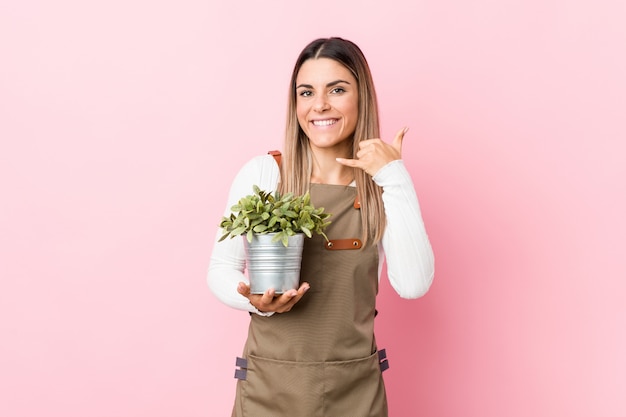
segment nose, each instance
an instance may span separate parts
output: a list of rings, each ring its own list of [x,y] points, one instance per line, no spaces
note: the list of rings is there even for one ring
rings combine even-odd
[[[326,110],[330,109],[330,105],[328,102],[327,98],[324,94],[320,94],[315,97],[315,101],[313,107],[314,110],[318,112],[322,112]]]

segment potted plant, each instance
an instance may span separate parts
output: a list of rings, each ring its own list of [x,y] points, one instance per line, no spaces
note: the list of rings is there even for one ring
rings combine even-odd
[[[241,198],[238,203],[231,207],[231,214],[227,217],[223,217],[219,225],[225,232],[218,241],[243,235],[246,252],[248,275],[250,280],[251,292],[256,294],[263,293],[269,288],[274,288],[277,294],[298,288],[302,252],[305,236],[310,238],[315,234],[319,234],[328,240],[323,230],[330,224],[328,220],[331,215],[324,212],[324,208],[316,208],[311,204],[309,192],[298,197],[290,193],[282,195],[278,192],[267,192],[254,185],[253,194]]]

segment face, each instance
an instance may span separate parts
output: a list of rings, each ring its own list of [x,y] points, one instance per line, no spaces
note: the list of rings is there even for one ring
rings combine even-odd
[[[356,80],[349,70],[337,61],[325,58],[309,59],[303,63],[296,77],[296,111],[299,124],[309,140],[312,149],[321,148],[331,148],[344,149],[351,149],[351,139],[355,130],[358,116],[358,88]]]

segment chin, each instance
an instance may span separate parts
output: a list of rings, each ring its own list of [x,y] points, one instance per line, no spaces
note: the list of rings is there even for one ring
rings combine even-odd
[[[341,143],[343,141],[333,138],[331,139],[317,139],[310,140],[311,145],[312,145],[319,148],[328,148],[333,147]]]

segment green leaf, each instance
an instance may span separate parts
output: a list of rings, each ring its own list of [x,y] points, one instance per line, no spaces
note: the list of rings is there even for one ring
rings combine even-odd
[[[276,242],[281,241],[283,233],[282,232],[278,232],[272,239],[271,242],[275,243]]]
[[[260,225],[256,225],[252,230],[256,233],[260,233],[264,232],[269,228],[265,225],[259,224]]]
[[[246,230],[246,228],[244,227],[239,227],[235,229],[230,233],[233,235],[239,235],[243,234]]]
[[[310,192],[295,197],[292,193],[267,192],[261,189],[256,185],[252,185],[253,194],[242,197],[237,204],[233,205],[229,217],[222,217],[219,224],[224,233],[219,240],[244,234],[250,242],[255,233],[262,233],[277,232],[276,241],[280,241],[286,246],[288,242],[288,237],[300,232],[311,238],[313,234],[320,234],[327,238],[323,231],[330,223],[329,218],[330,214],[324,212],[324,208],[315,208],[311,203]]]

